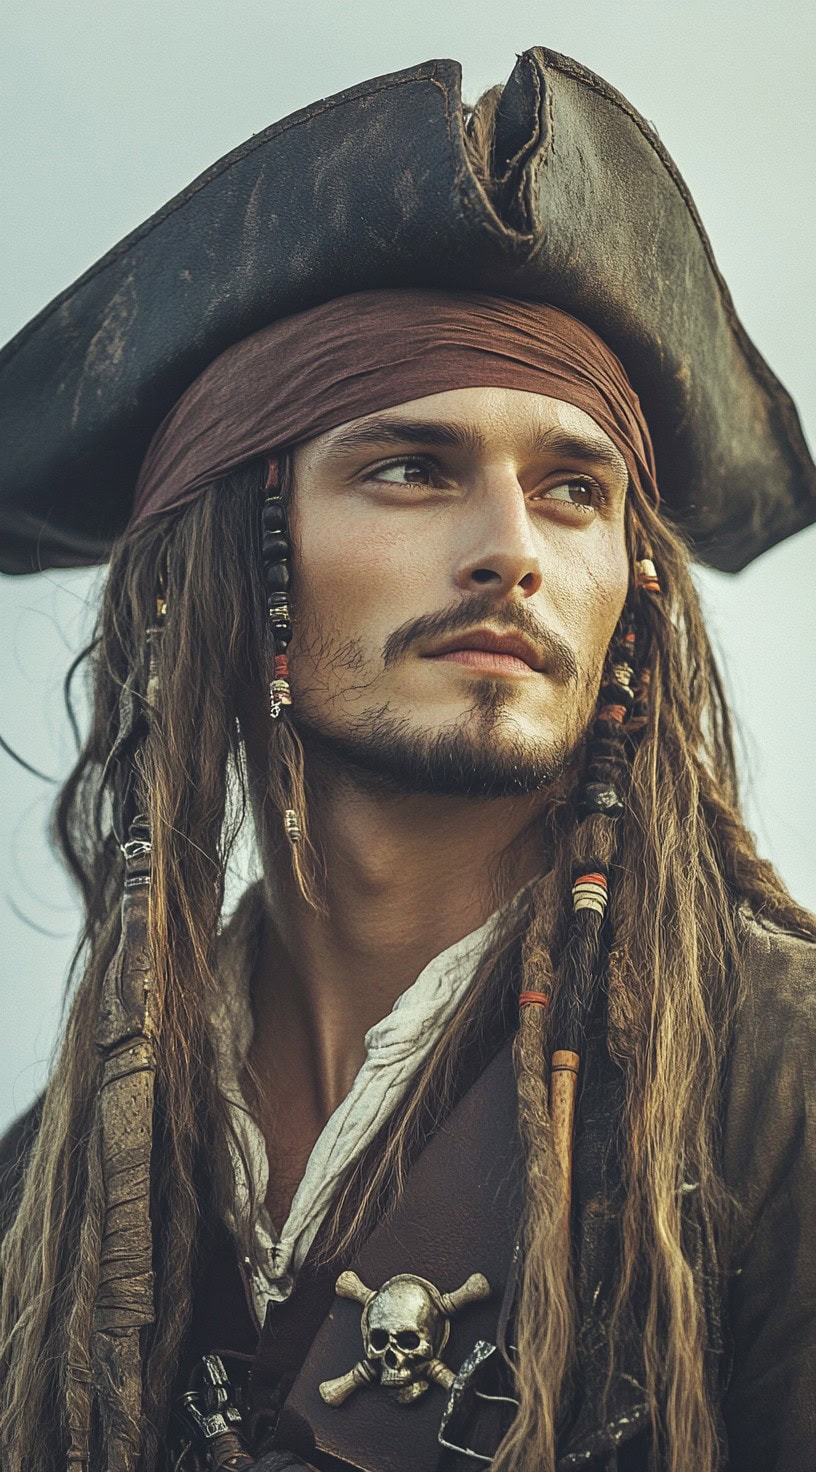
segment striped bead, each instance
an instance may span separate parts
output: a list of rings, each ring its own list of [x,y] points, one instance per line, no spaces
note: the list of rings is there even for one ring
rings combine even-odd
[[[270,689],[273,702],[283,706],[291,706],[292,702],[291,690],[287,678],[276,678],[271,683]]]
[[[299,816],[296,810],[288,809],[284,813],[284,827],[287,837],[292,844],[296,844],[302,840],[302,833]]]
[[[572,891],[573,911],[577,913],[582,910],[591,910],[601,916],[605,914],[608,901],[608,888],[606,876],[601,871],[592,871],[581,875],[573,882]]]

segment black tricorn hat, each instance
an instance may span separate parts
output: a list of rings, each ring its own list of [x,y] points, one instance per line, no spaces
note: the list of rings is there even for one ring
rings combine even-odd
[[[639,396],[652,433],[665,509],[689,536],[700,559],[735,572],[769,547],[816,519],[816,473],[792,401],[747,336],[737,317],[687,188],[651,126],[607,83],[575,61],[541,47],[521,54],[500,99],[494,153],[495,186],[487,193],[468,160],[458,63],[440,59],[366,82],[288,116],[225,157],[103,258],[19,333],[0,355],[0,570],[13,573],[99,562],[127,523],[136,475],[156,426],[191,382],[222,350],[266,324],[340,295],[372,288],[426,285],[481,289],[546,301],[569,312],[596,330],[620,357]]]

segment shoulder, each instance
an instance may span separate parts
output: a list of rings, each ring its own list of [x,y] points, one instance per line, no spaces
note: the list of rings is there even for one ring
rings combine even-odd
[[[758,917],[745,906],[739,913],[738,921],[741,938],[746,1002],[759,997],[768,1001],[770,993],[776,1004],[784,1010],[791,1006],[796,1011],[813,1006],[816,995],[816,941],[791,932],[770,921]]]
[[[723,1168],[726,1181],[747,1206],[756,1208],[779,1187],[788,1168],[799,1169],[816,1151],[816,1067],[816,943],[742,911],[740,918],[742,945],[740,988],[726,1067],[723,1125]]]
[[[0,1138],[0,1233],[5,1233],[15,1215],[20,1187],[30,1153],[36,1139],[42,1112],[42,1094],[6,1131]]]
[[[783,1057],[805,1061],[813,1061],[813,1046],[816,1039],[816,941],[792,933],[761,919],[745,908],[739,915],[741,942],[739,997],[734,1022],[732,1045],[732,1067],[742,1059],[763,1070],[780,1065]]]

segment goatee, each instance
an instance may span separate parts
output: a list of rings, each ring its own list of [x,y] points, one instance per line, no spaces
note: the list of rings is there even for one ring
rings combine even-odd
[[[482,680],[476,685],[472,707],[451,726],[432,734],[415,729],[407,718],[395,716],[386,705],[368,714],[345,733],[325,732],[301,717],[297,724],[308,754],[323,766],[366,790],[398,796],[423,794],[489,798],[528,795],[550,785],[562,772],[578,742],[565,740],[536,744],[522,734],[507,711],[507,686],[501,680]]]

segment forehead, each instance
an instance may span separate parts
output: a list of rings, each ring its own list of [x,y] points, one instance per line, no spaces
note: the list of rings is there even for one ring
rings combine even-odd
[[[463,387],[416,398],[376,413],[356,418],[301,444],[296,454],[305,461],[355,453],[375,446],[401,442],[412,443],[446,444],[472,455],[499,454],[508,451],[529,455],[562,449],[570,440],[593,451],[600,459],[626,473],[624,457],[604,430],[582,409],[563,400],[523,390],[497,387]]]

